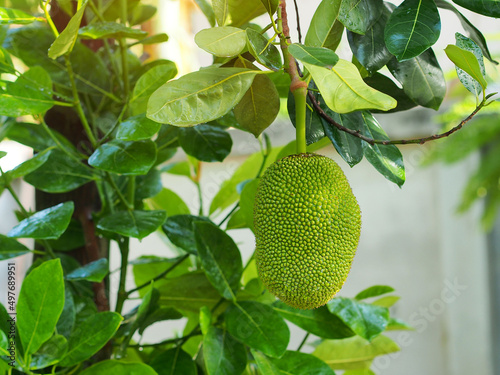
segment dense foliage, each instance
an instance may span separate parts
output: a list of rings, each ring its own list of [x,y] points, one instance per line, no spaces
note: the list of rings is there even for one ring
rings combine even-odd
[[[0,9],[0,91],[1,139],[8,139],[33,148],[34,156],[10,171],[1,171],[0,191],[11,194],[19,204],[19,224],[0,236],[0,259],[15,263],[15,257],[32,252],[35,259],[20,289],[14,289],[14,275],[8,284],[7,306],[0,306],[0,373],[87,374],[333,374],[333,370],[346,370],[345,374],[374,374],[369,368],[374,358],[399,350],[397,344],[382,332],[410,327],[390,316],[389,308],[397,301],[390,286],[372,286],[352,298],[338,297],[316,310],[296,310],[275,299],[261,284],[252,258],[243,264],[238,246],[229,234],[234,228],[253,228],[252,211],[257,179],[271,162],[297,152],[316,150],[331,142],[348,165],[353,166],[365,158],[386,178],[400,186],[406,181],[401,151],[391,142],[372,113],[402,111],[418,106],[438,109],[445,95],[446,81],[432,48],[442,30],[438,8],[454,12],[468,36],[456,33],[456,45],[445,48],[448,56],[456,65],[459,79],[477,100],[470,117],[489,103],[483,58],[493,61],[481,32],[459,11],[460,6],[487,16],[500,17],[500,8],[496,0],[455,0],[456,6],[444,0],[405,0],[398,6],[378,0],[322,0],[318,7],[302,42],[290,40],[284,0],[195,0],[212,26],[195,34],[196,45],[215,56],[213,65],[177,78],[176,64],[165,59],[149,60],[139,55],[143,48],[169,40],[167,34],[150,35],[139,26],[154,17],[156,8],[139,0],[93,0],[65,1],[4,0]],[[204,163],[223,162],[233,147],[229,126],[259,136],[261,151],[251,155],[222,185],[206,213],[203,207],[200,179]],[[297,141],[283,147],[272,147],[263,132],[275,119],[284,101],[297,132]],[[171,173],[187,177],[200,191],[199,212],[191,212],[181,198],[161,184]],[[130,238],[142,239],[156,232],[166,233],[165,254],[179,254],[175,257],[145,255],[129,260]],[[141,335],[159,321],[186,319],[184,332],[157,343],[144,342]],[[37,209],[34,213],[22,206],[11,183],[20,178],[37,188]],[[107,249],[110,242],[117,243],[122,257],[117,290],[111,289]],[[303,329],[306,335],[299,348],[289,348],[290,332],[287,322]],[[335,52],[345,31],[353,54],[351,62],[338,57]],[[310,334],[316,337],[313,354],[301,352]],[[169,161],[180,148],[189,156],[184,162]],[[127,290],[127,273],[132,271],[136,287]],[[35,239],[31,249],[17,239]],[[116,294],[116,306],[109,306],[110,294]],[[379,72],[384,66],[393,78]]]

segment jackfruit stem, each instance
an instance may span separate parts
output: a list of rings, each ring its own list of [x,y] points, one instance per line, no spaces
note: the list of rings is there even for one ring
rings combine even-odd
[[[306,153],[306,107],[307,87],[299,87],[293,91],[295,102],[295,109],[296,131],[296,151],[298,154],[302,153]]]

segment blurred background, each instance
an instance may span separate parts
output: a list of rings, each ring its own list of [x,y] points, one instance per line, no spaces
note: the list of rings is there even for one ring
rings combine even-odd
[[[487,232],[481,222],[486,203],[482,200],[474,202],[470,209],[460,215],[456,213],[469,179],[478,169],[486,152],[480,148],[453,164],[434,163],[423,168],[422,163],[436,155],[443,142],[431,142],[424,145],[401,146],[406,168],[406,182],[401,189],[386,180],[365,160],[351,169],[330,146],[320,151],[337,161],[347,176],[361,207],[363,223],[361,239],[352,270],[340,295],[351,297],[364,288],[377,284],[393,286],[401,298],[392,308],[392,315],[413,325],[414,331],[399,331],[391,336],[401,347],[400,352],[376,359],[372,368],[377,374],[398,375],[500,375],[500,220],[492,221]],[[156,32],[166,32],[171,39],[154,50],[148,46],[143,52],[145,58],[166,58],[177,63],[180,75],[211,64],[211,57],[194,45],[194,33],[209,26],[194,2],[190,0],[151,0],[160,10],[148,27]],[[448,95],[439,112],[421,108],[398,114],[376,116],[391,138],[415,138],[436,133],[443,125],[437,115],[457,110],[452,106],[472,94],[459,87],[452,63],[447,60],[442,48],[454,42],[454,34],[445,32],[447,25],[460,29],[457,19],[450,12],[441,10],[443,33],[434,49],[444,71],[449,78]],[[259,150],[259,142],[251,135],[232,129],[233,148],[230,156],[222,163],[204,163],[201,183],[205,211],[221,185],[249,155]],[[164,173],[164,184],[184,200],[194,215],[199,211],[198,191],[187,178]],[[155,234],[133,243],[131,258],[146,255],[172,256],[176,252],[164,237]],[[500,21],[464,11],[466,15],[485,35],[494,59],[500,59]],[[282,146],[294,139],[294,130],[283,107],[282,116],[266,131],[275,147]],[[2,170],[9,170],[30,156],[30,149],[3,140],[0,150],[9,152],[0,162]],[[5,234],[18,222],[13,212],[17,207],[9,195],[4,193],[0,198],[0,233]],[[146,331],[143,342],[155,342],[165,336],[165,329],[182,332],[185,320],[159,323]],[[228,231],[242,249],[244,262],[254,250],[254,238],[249,229]],[[304,35],[319,0],[298,1],[301,28]],[[34,207],[34,192],[31,186],[19,182],[17,188],[26,207]],[[298,328],[292,327],[291,347],[296,348],[303,336]],[[113,248],[110,257],[112,270],[119,267],[120,257],[118,249]],[[343,40],[338,55],[350,59],[348,43]],[[25,270],[30,264],[30,258],[17,258],[18,267]],[[492,64],[486,63],[490,76],[498,81],[498,74]],[[288,8],[290,20],[296,21],[293,5],[289,0]],[[297,41],[296,22],[291,22],[292,40]],[[488,121],[500,123],[500,113],[493,113]],[[178,153],[169,163],[182,161],[186,156]],[[500,159],[490,167],[499,174]],[[116,289],[118,282],[111,274],[112,290]],[[130,272],[129,288],[134,286],[133,276]],[[0,267],[0,277],[4,278],[5,267]],[[460,152],[460,143],[455,143],[455,152]],[[133,300],[124,310],[134,306]]]

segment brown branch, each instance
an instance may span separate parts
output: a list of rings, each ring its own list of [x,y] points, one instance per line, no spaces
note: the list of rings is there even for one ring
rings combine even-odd
[[[313,93],[309,91],[308,96],[316,112],[329,123],[338,129],[358,138],[372,145],[377,144],[387,145],[406,144],[423,144],[427,142],[447,137],[459,130],[469,121],[474,117],[485,104],[484,100],[477,106],[471,114],[464,119],[455,127],[443,133],[433,135],[421,138],[392,140],[378,140],[367,137],[361,134],[359,130],[352,130],[338,123],[324,112],[319,103],[314,97]]]
[[[300,22],[300,18],[299,11],[298,7],[297,0],[294,0],[295,11],[296,15],[297,29],[298,35],[298,39],[299,43],[302,43],[302,36]]]

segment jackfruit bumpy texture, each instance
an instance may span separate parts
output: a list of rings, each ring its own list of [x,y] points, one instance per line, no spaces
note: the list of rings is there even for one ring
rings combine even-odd
[[[360,208],[344,174],[338,165],[332,159],[316,154],[299,154],[286,157],[272,164],[265,172],[259,184],[254,205],[254,229],[256,240],[256,263],[259,274],[267,289],[285,303],[293,307],[303,309],[312,309],[326,304],[342,287],[350,270],[360,236],[361,220]]]

